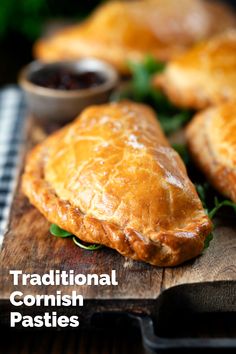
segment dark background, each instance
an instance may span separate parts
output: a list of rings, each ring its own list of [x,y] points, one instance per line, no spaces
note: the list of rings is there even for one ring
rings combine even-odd
[[[76,0],[0,0],[0,86],[9,83],[16,83],[18,70],[24,65],[32,60],[32,43],[44,32],[47,27],[69,21],[75,22],[84,19],[92,10],[96,6],[103,1],[99,0],[88,0],[84,1]]]

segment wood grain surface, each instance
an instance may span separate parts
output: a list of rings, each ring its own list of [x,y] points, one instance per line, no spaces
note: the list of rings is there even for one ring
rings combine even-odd
[[[83,286],[77,287],[61,286],[60,290],[64,293],[70,293],[75,289],[87,299],[102,300],[110,299],[115,300],[155,300],[163,290],[182,284],[222,281],[236,281],[236,226],[234,220],[219,221],[214,233],[214,238],[208,250],[198,258],[178,267],[163,269],[139,262],[126,259],[113,250],[105,248],[95,252],[86,251],[75,246],[71,239],[59,239],[50,235],[49,230],[49,224],[46,220],[28,201],[21,192],[20,179],[18,184],[12,206],[8,230],[5,236],[1,254],[1,288],[0,299],[8,299],[10,294],[14,289],[9,273],[9,269],[20,269],[27,273],[37,273],[42,274],[47,273],[50,269],[67,270],[73,269],[77,273],[110,273],[113,268],[117,271],[118,286]],[[30,149],[33,145],[44,138],[47,133],[54,130],[56,126],[51,127],[46,131],[31,118],[28,122],[28,135],[26,150]],[[18,286],[17,290],[22,290],[26,293],[35,294],[55,293],[58,287],[32,286],[24,287]],[[22,169],[24,164],[23,158]]]

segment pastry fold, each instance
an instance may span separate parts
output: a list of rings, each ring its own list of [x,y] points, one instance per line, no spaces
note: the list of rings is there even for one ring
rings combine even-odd
[[[172,149],[164,135],[153,111],[145,105],[128,102],[89,107],[72,123],[50,136],[42,143],[34,148],[28,157],[23,178],[23,190],[30,200],[49,221],[72,233],[87,242],[98,243],[115,249],[124,256],[161,266],[171,266],[179,264],[200,254],[204,246],[204,241],[211,230],[211,223],[204,211],[195,189],[187,175],[185,167],[179,155]]]
[[[186,130],[186,135],[189,148],[194,159],[200,168],[204,172],[206,176],[219,192],[236,202],[236,102],[229,102],[206,110],[201,112],[191,121]]]
[[[181,0],[181,4],[175,0],[147,0],[145,1],[110,1],[102,5],[86,20],[80,24],[70,26],[47,38],[43,38],[36,42],[34,52],[36,58],[47,61],[67,59],[75,59],[88,56],[93,56],[107,61],[114,65],[121,73],[128,73],[127,61],[131,60],[140,61],[148,54],[152,54],[157,59],[165,61],[175,57],[189,48],[198,41],[211,36],[235,25],[235,18],[225,4],[211,3],[201,0]]]
[[[232,30],[214,38],[197,45],[192,49],[175,60],[169,62],[164,72],[154,78],[154,86],[161,87],[171,101],[178,106],[190,108],[201,109],[211,105],[222,103],[231,100],[236,100],[236,30]]]

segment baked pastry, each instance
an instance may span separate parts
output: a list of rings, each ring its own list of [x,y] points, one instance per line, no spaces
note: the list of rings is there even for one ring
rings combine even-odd
[[[106,60],[115,66],[120,72],[124,73],[128,72],[127,60],[134,60],[139,61],[148,53],[160,60],[168,60],[183,52],[198,41],[235,25],[235,18],[226,5],[207,3],[203,0],[181,0],[181,4],[175,0],[148,0],[131,2],[117,1],[110,1],[102,5],[82,24],[74,25],[62,30],[48,38],[37,40],[34,50],[35,57],[42,60],[51,61],[65,59],[74,59],[89,56],[94,56]],[[221,20],[219,22],[219,11]]]
[[[204,247],[204,241],[211,230],[211,223],[206,215],[193,185],[188,178],[184,164],[178,154],[171,148],[160,127],[152,110],[144,105],[128,102],[89,107],[72,123],[49,137],[41,144],[35,147],[28,157],[23,178],[23,190],[30,200],[49,221],[72,233],[87,242],[103,244],[116,250],[125,256],[160,266],[173,266],[199,255]]]
[[[154,86],[162,88],[170,100],[179,107],[189,107],[199,109],[212,105],[236,99],[236,30],[232,30],[212,39],[197,45],[192,49],[177,59],[169,62],[164,72],[154,79]]]
[[[219,192],[236,202],[236,102],[228,102],[205,110],[196,115],[187,128],[186,131],[187,140],[190,151],[195,161],[206,175],[206,176]]]

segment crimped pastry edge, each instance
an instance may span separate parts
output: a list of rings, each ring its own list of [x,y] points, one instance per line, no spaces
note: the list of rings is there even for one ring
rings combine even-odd
[[[186,129],[186,134],[187,144],[190,152],[196,164],[203,172],[212,185],[222,194],[236,202],[236,172],[226,166],[217,160],[217,158],[213,152],[213,148],[210,144],[209,140],[207,139],[206,124],[207,119],[210,119],[216,108],[215,107],[209,108],[197,114],[189,124]]]
[[[197,256],[202,252],[204,245],[204,240],[211,231],[211,224],[207,216],[203,215],[197,220],[190,222],[183,230],[167,231],[165,232],[161,231],[156,233],[155,238],[155,242],[144,236],[132,229],[128,228],[121,229],[119,226],[106,221],[100,220],[84,214],[77,208],[73,207],[69,202],[60,199],[44,178],[44,162],[47,157],[48,145],[54,139],[59,137],[61,133],[60,131],[48,138],[46,142],[38,145],[31,151],[27,158],[26,170],[22,178],[22,189],[31,202],[49,221],[70,232],[85,242],[100,243],[116,250],[124,256],[143,261],[158,266],[174,266]]]

